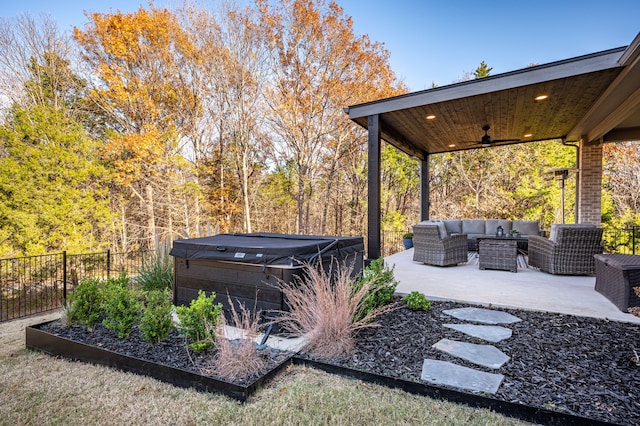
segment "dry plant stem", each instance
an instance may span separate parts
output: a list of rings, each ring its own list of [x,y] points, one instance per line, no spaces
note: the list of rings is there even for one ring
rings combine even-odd
[[[635,316],[640,317],[640,307],[629,307],[628,310],[628,312]],[[640,287],[633,287],[633,289],[635,293],[639,298],[640,296]]]
[[[264,361],[258,351],[254,340],[258,334],[258,324],[260,316],[260,312],[252,314],[242,303],[240,306],[240,312],[236,310],[228,294],[228,303],[231,307],[232,326],[242,330],[242,337],[233,341],[225,336],[225,328],[228,322],[223,314],[221,320],[217,334],[216,347],[216,352],[213,369],[220,376],[229,378],[234,377],[249,377],[256,372],[264,369]]]
[[[277,322],[292,335],[301,336],[306,340],[305,349],[315,355],[322,357],[331,357],[349,353],[354,347],[354,334],[364,328],[378,326],[372,319],[396,307],[389,305],[371,312],[360,320],[355,320],[364,307],[364,300],[371,287],[371,282],[365,283],[358,291],[354,291],[354,286],[351,276],[353,266],[341,265],[333,272],[333,262],[329,271],[309,265],[305,265],[305,278],[298,277],[289,283],[281,281],[280,285],[289,305],[289,312],[282,312]]]

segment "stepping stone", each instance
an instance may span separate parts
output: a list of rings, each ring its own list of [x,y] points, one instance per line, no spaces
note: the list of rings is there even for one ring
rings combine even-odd
[[[492,345],[478,344],[463,342],[447,339],[442,339],[432,346],[434,348],[478,365],[488,368],[497,369],[509,361],[510,357]]]
[[[508,328],[500,326],[464,324],[443,324],[443,326],[483,340],[495,343],[510,338],[512,335],[512,330]]]
[[[509,324],[521,321],[519,318],[505,312],[481,308],[455,308],[457,309],[445,310],[442,312],[461,320],[476,322],[487,324]]]
[[[465,390],[476,392],[483,392],[491,394],[496,393],[504,378],[502,374],[487,373],[454,364],[449,362],[429,359],[424,359],[421,376],[421,380],[438,385],[445,385]]]

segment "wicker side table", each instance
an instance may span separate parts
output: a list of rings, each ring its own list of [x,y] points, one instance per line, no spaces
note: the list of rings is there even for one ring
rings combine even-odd
[[[513,272],[517,272],[517,242],[513,239],[484,239],[479,242],[478,248],[479,262],[479,270],[492,269],[505,270]]]
[[[640,255],[608,254],[594,254],[596,278],[595,290],[602,294],[606,297],[623,312],[628,312],[629,307],[640,307],[640,298],[634,292],[633,287],[640,287]]]

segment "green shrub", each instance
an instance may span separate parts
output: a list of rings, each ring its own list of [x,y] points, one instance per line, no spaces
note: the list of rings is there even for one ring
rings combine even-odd
[[[370,282],[370,287],[365,297],[362,310],[358,319],[362,318],[377,308],[389,303],[392,299],[395,293],[398,283],[395,279],[393,272],[394,268],[390,268],[384,264],[384,259],[380,258],[372,261],[364,270],[363,275],[355,282],[355,290],[358,291],[365,283]]]
[[[140,331],[144,340],[152,344],[157,344],[166,338],[173,328],[172,317],[172,306],[170,298],[170,294],[168,290],[152,290],[145,293],[145,304],[139,326]]]
[[[143,267],[137,269],[138,276],[136,278],[136,283],[140,285],[143,291],[160,290],[171,289],[173,281],[173,264],[172,259],[167,250],[159,250],[152,255],[145,263]]]
[[[413,310],[419,310],[421,309],[427,311],[431,306],[430,301],[426,298],[424,294],[416,291],[412,291],[412,292],[404,296],[402,300],[406,303],[409,308]]]
[[[199,290],[197,299],[192,300],[189,307],[183,306],[176,307],[176,311],[179,321],[178,329],[183,336],[187,337],[190,343],[189,347],[196,351],[204,351],[212,348],[215,342],[215,332],[222,313],[222,304],[213,305],[216,294],[212,292],[208,298],[203,290]]]
[[[96,278],[90,278],[84,280],[76,287],[75,292],[70,295],[70,305],[65,310],[66,324],[78,323],[90,329],[98,322],[102,312],[101,303],[102,305],[102,294],[100,288],[100,280]]]
[[[102,307],[105,317],[102,323],[107,328],[117,333],[119,338],[128,337],[134,324],[139,318],[141,307],[136,295],[129,285],[125,275],[118,279],[112,279],[108,280],[104,283],[102,300]]]

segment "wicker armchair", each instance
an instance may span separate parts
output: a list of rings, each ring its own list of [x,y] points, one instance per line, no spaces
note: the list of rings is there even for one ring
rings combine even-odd
[[[413,260],[419,262],[431,265],[441,266],[456,265],[468,261],[467,238],[466,234],[461,234],[446,236],[446,230],[444,230],[444,224],[440,226],[437,224],[421,224],[413,225],[414,238],[413,236],[414,250]],[[444,238],[440,237],[444,234]]]
[[[550,239],[530,234],[528,242],[528,264],[548,273],[562,275],[595,275],[595,266],[594,255],[603,253],[602,238],[603,228],[565,225],[557,228],[555,238]]]

